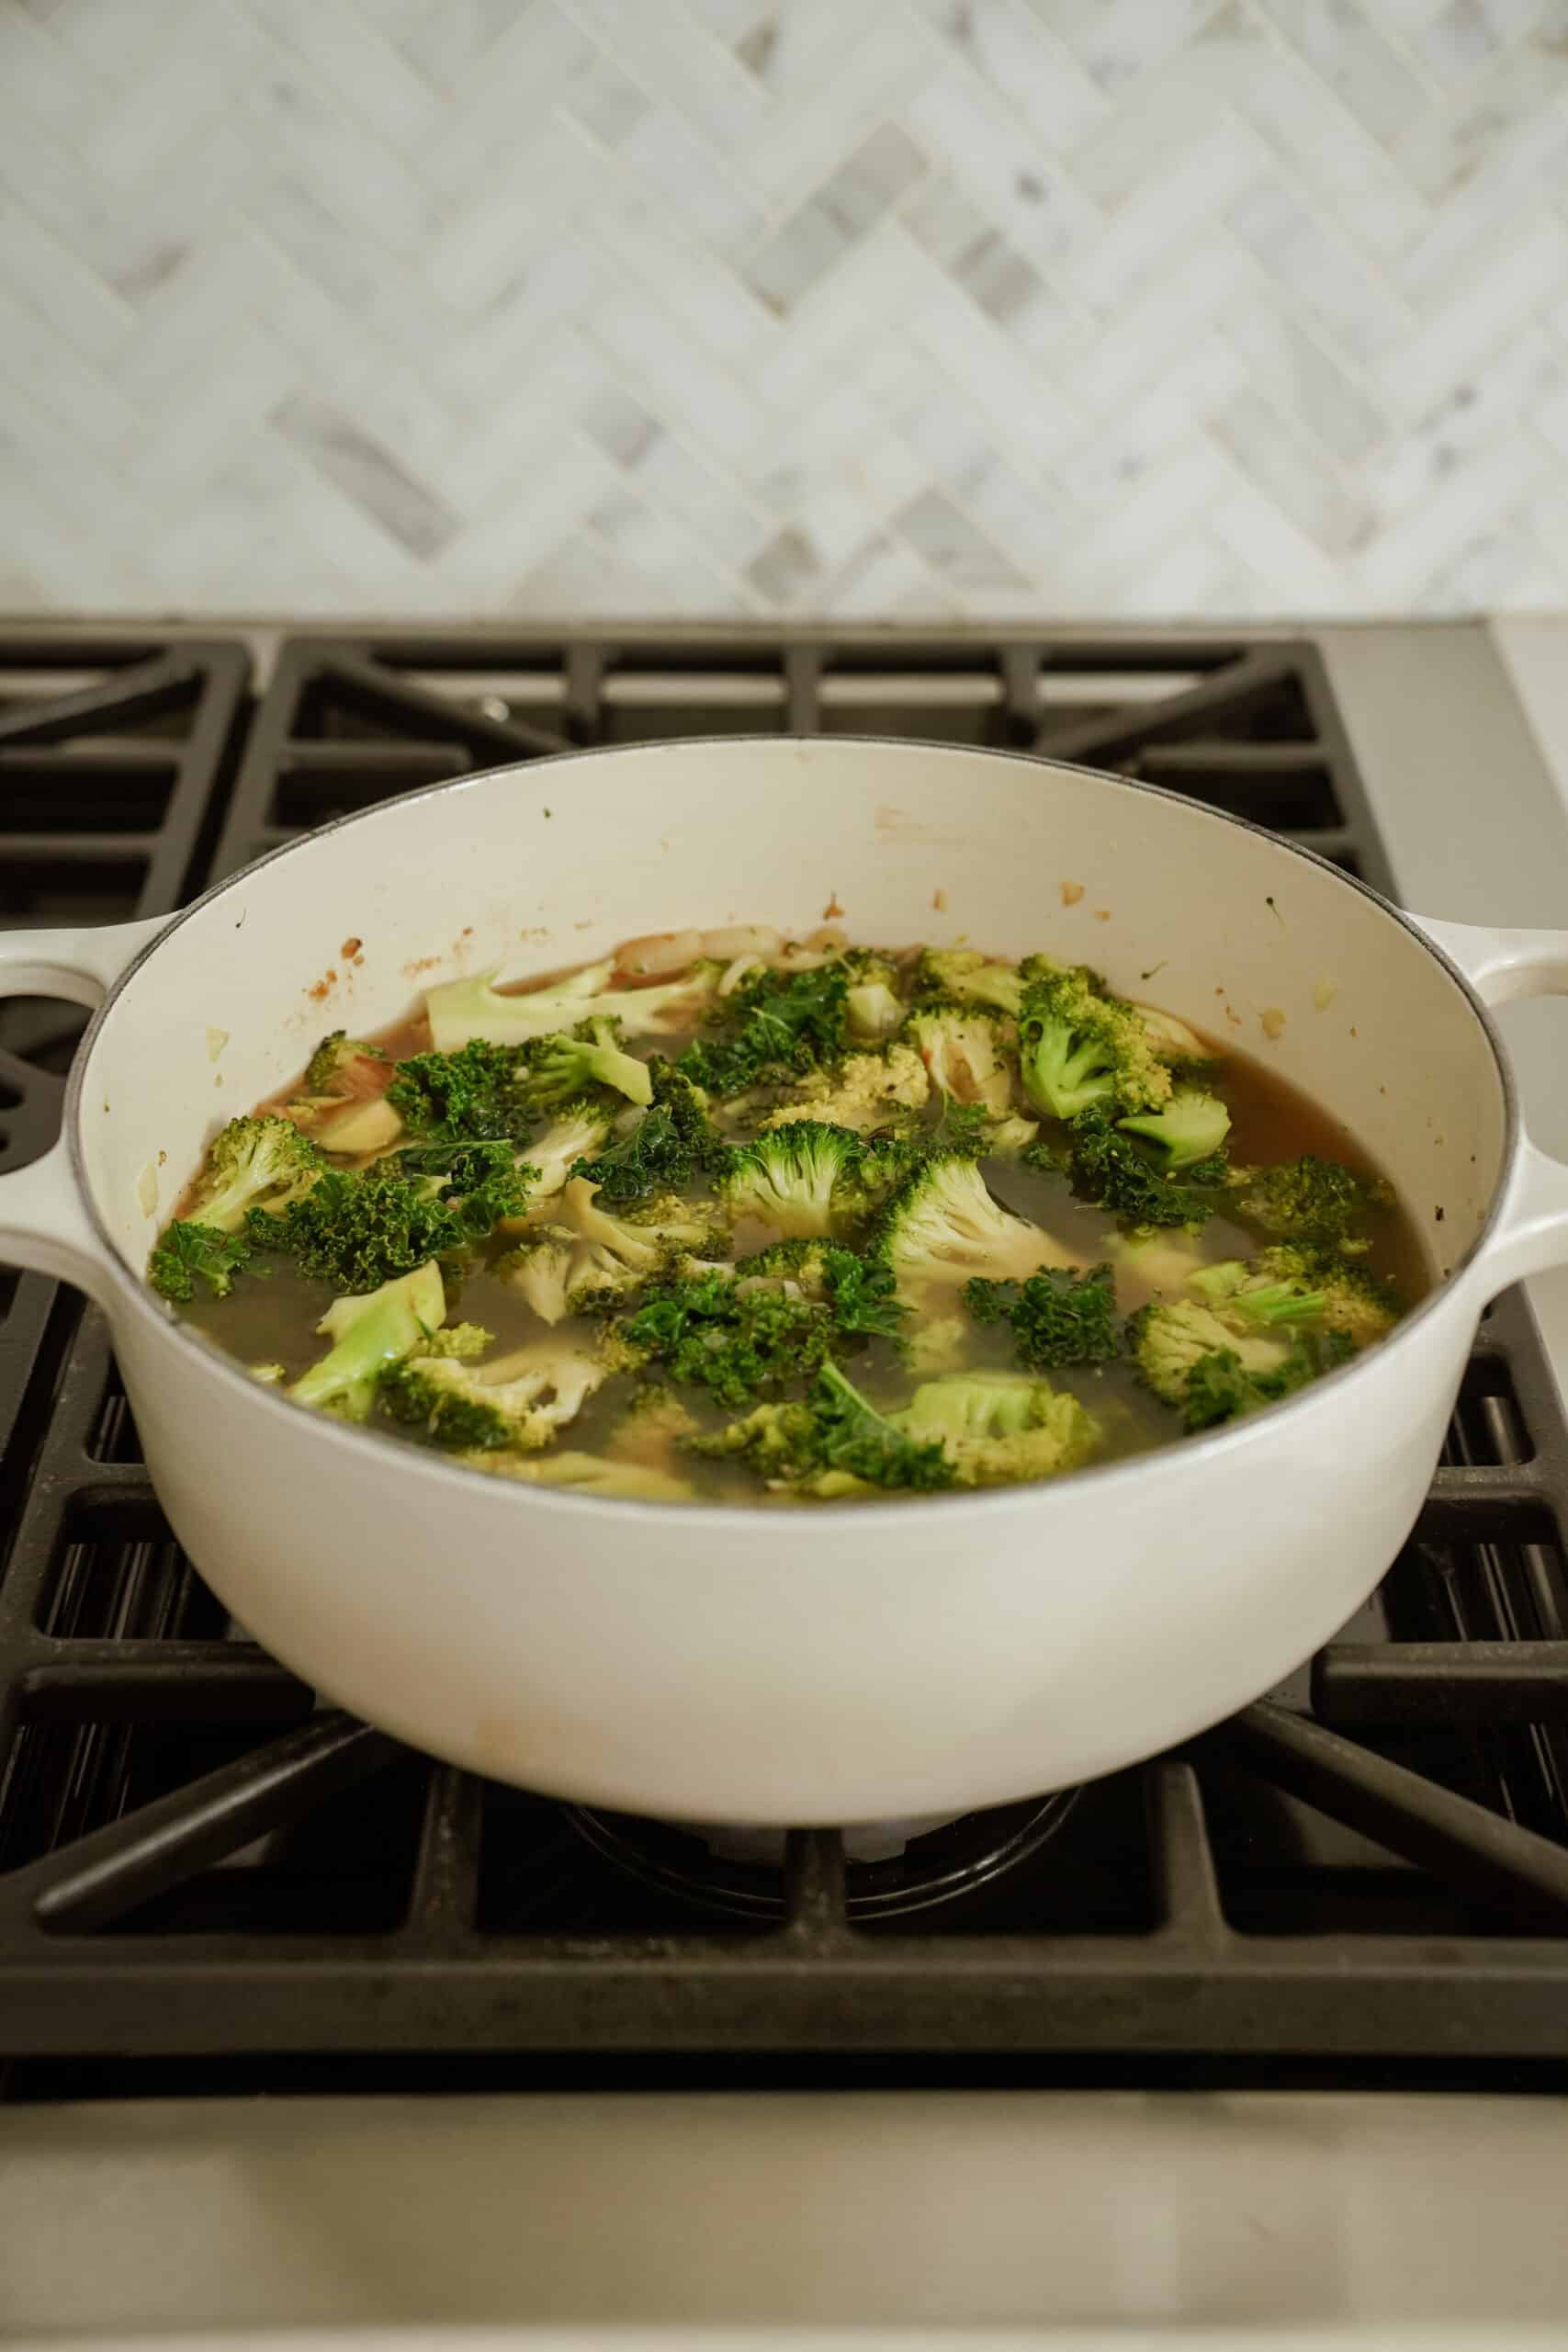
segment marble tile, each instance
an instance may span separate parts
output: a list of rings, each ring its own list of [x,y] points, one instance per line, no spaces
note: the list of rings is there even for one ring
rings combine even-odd
[[[1568,0],[0,0],[0,601],[18,609],[358,612],[996,616],[1447,611],[1568,600]]]

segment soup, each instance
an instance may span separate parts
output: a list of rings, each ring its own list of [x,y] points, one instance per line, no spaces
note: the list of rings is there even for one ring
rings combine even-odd
[[[628,1498],[796,1507],[1033,1481],[1177,1442],[1275,1404],[1382,1338],[1426,1283],[1409,1221],[1348,1132],[1250,1057],[1221,1050],[1168,1013],[1115,996],[1096,974],[1038,956],[1015,964],[969,950],[853,948],[829,933],[795,944],[760,928],[632,942],[604,962],[502,991],[482,978],[432,988],[418,1017],[374,1039],[325,1039],[299,1085],[221,1132],[152,1257],[150,1279],[202,1336],[297,1401],[498,1476]]]

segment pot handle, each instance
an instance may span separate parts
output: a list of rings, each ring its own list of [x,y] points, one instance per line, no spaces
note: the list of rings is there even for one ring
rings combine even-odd
[[[113,1264],[80,1199],[63,1136],[41,1159],[0,1177],[0,1260],[67,1281],[101,1299]],[[145,947],[161,933],[172,918],[166,915],[148,921],[92,929],[24,932],[0,935],[0,997],[34,994],[96,1007]]]
[[[1529,996],[1568,995],[1568,931],[1487,928],[1412,916],[1408,919],[1450,959],[1489,1008]],[[1521,1135],[1517,1159],[1495,1238],[1483,1258],[1494,1290],[1568,1261],[1568,1167]]]

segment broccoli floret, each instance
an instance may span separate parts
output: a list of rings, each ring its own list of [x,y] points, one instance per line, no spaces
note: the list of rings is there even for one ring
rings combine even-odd
[[[445,1325],[427,1339],[423,1351],[423,1354],[464,1360],[479,1358],[493,1343],[493,1334],[479,1325],[467,1321],[450,1325]]]
[[[851,1493],[862,1487],[933,1491],[953,1485],[955,1476],[940,1444],[915,1440],[867,1401],[833,1363],[822,1366],[805,1401],[761,1407],[715,1437],[692,1441],[694,1452],[740,1457],[772,1484],[789,1486],[820,1496]]]
[[[923,1062],[910,1046],[895,1040],[879,1052],[850,1055],[835,1071],[813,1071],[793,1089],[790,1099],[773,1109],[760,1123],[764,1131],[801,1118],[813,1118],[863,1133],[908,1125],[928,1101],[931,1083]]]
[[[476,1038],[455,1051],[423,1053],[400,1063],[385,1097],[415,1134],[434,1141],[457,1143],[498,1139],[523,1146],[536,1122],[525,1091],[527,1073],[520,1051]]]
[[[964,1102],[945,1091],[937,1091],[937,1115],[926,1131],[923,1139],[931,1149],[955,1152],[976,1158],[985,1156],[989,1148],[989,1136],[994,1124],[985,1103],[978,1102]]]
[[[721,968],[701,962],[685,974],[663,985],[623,991],[601,988],[609,967],[598,966],[576,978],[595,982],[591,992],[570,981],[523,993],[499,993],[493,985],[495,974],[451,981],[428,990],[425,1001],[434,1047],[439,1052],[451,1052],[477,1037],[501,1046],[522,1046],[589,1020],[617,1021],[627,1036],[668,1035],[692,1025],[710,1004]]]
[[[331,1170],[277,1217],[253,1213],[246,1230],[253,1244],[290,1255],[305,1273],[355,1295],[368,1293],[432,1259],[467,1250],[503,1219],[523,1215],[533,1170],[519,1166],[507,1144],[486,1143],[463,1146],[428,1146],[393,1155],[354,1175]]]
[[[1010,1054],[1010,1027],[1004,1014],[984,1004],[938,1003],[917,1011],[907,1022],[905,1035],[924,1063],[933,1087],[962,1102],[978,1104],[994,1115],[1005,1114],[1011,1102],[1013,1082]]]
[[[501,1452],[482,1453],[471,1457],[471,1466],[525,1482],[547,1485],[614,1500],[687,1502],[696,1498],[693,1485],[654,1466],[574,1451],[558,1451],[530,1456]]]
[[[1077,1398],[1025,1375],[968,1372],[952,1374],[920,1385],[908,1408],[893,1418],[911,1438],[939,1443],[957,1483],[967,1486],[1012,1483],[1055,1476],[1081,1465],[1101,1442],[1100,1428]]]
[[[697,1206],[672,1195],[657,1199],[641,1211],[636,1221],[610,1215],[598,1205],[596,1186],[588,1179],[574,1176],[566,1186],[564,1211],[579,1239],[568,1275],[568,1300],[574,1312],[597,1312],[664,1269],[682,1250],[710,1245],[712,1229]]]
[[[1119,1354],[1121,1344],[1112,1273],[1110,1264],[1100,1264],[1080,1274],[1058,1268],[1029,1276],[1023,1283],[973,1280],[964,1286],[964,1296],[977,1322],[1008,1322],[1021,1363],[1038,1371],[1110,1362]]]
[[[200,1276],[216,1297],[228,1296],[236,1273],[245,1271],[252,1259],[252,1244],[243,1233],[226,1233],[209,1225],[175,1219],[166,1227],[148,1261],[148,1280],[164,1298],[183,1304],[193,1297],[194,1278]]]
[[[1222,1306],[1184,1300],[1152,1304],[1133,1317],[1127,1330],[1138,1369],[1156,1395],[1182,1413],[1189,1430],[1197,1430],[1245,1414],[1289,1395],[1356,1352],[1344,1332],[1307,1329],[1288,1320],[1272,1328],[1261,1325],[1230,1301]]]
[[[829,1306],[836,1329],[845,1335],[897,1337],[908,1311],[894,1295],[893,1274],[886,1263],[827,1241],[793,1238],[740,1261],[728,1272],[738,1283],[774,1282],[792,1286],[804,1297]]]
[[[536,1204],[559,1193],[575,1170],[598,1166],[596,1156],[607,1147],[612,1130],[612,1118],[599,1102],[584,1100],[566,1104],[553,1123],[528,1148],[529,1159],[537,1172],[531,1196]]]
[[[385,1073],[375,1066],[387,1064],[389,1058],[382,1048],[364,1040],[349,1038],[343,1029],[323,1037],[306,1068],[303,1089],[310,1095],[371,1093],[380,1091]]]
[[[818,1368],[826,1359],[834,1327],[830,1309],[769,1282],[739,1281],[724,1272],[694,1280],[672,1280],[652,1291],[642,1306],[614,1326],[614,1346],[617,1363],[659,1363],[678,1385],[703,1386],[721,1403],[737,1407]]]
[[[875,1042],[888,1037],[900,1027],[905,1016],[905,1008],[890,982],[878,979],[855,981],[847,989],[845,1003],[849,1034],[856,1039]]]
[[[1386,1336],[1401,1313],[1401,1303],[1392,1285],[1335,1251],[1284,1243],[1267,1250],[1254,1261],[1228,1261],[1201,1268],[1188,1276],[1190,1289],[1212,1305],[1227,1307],[1264,1329],[1291,1324],[1310,1324],[1321,1329],[1340,1332],[1359,1349]]]
[[[732,1216],[752,1216],[788,1237],[822,1237],[834,1228],[836,1191],[857,1173],[863,1153],[860,1139],[848,1130],[814,1121],[800,1121],[760,1134],[753,1143],[729,1151],[715,1190]]]
[[[1352,1227],[1374,1209],[1387,1205],[1390,1196],[1385,1185],[1364,1181],[1346,1166],[1308,1154],[1296,1160],[1253,1170],[1234,1171],[1231,1180],[1236,1190],[1235,1208],[1268,1232],[1288,1239],[1348,1250],[1365,1250],[1366,1240],[1353,1238]]]
[[[550,1326],[561,1320],[571,1311],[570,1299],[571,1276],[581,1238],[570,1228],[551,1225],[535,1228],[512,1250],[493,1263],[492,1274],[515,1288],[534,1313]]]
[[[1201,1162],[1186,1171],[1184,1182],[1161,1175],[1133,1137],[1122,1133],[1099,1104],[1079,1113],[1070,1124],[1071,1169],[1075,1185],[1084,1197],[1111,1211],[1129,1227],[1201,1226],[1213,1213],[1216,1204],[1212,1190],[1200,1189],[1224,1182],[1224,1164],[1217,1160]]]
[[[1179,1408],[1185,1405],[1188,1381],[1194,1365],[1207,1354],[1233,1352],[1245,1373],[1255,1378],[1271,1378],[1280,1373],[1290,1355],[1290,1339],[1260,1330],[1244,1316],[1199,1301],[1186,1299],[1151,1304],[1133,1317],[1127,1330],[1137,1368],[1147,1385],[1167,1403]]]
[[[377,1382],[377,1399],[383,1411],[446,1451],[487,1452],[502,1448],[534,1451],[549,1443],[606,1377],[605,1367],[592,1358],[570,1352],[539,1353],[525,1350],[478,1367],[436,1354],[414,1354],[386,1368]]]
[[[1218,1057],[1195,1032],[1171,1013],[1136,1001],[1128,1007],[1143,1023],[1156,1054],[1168,1065],[1201,1065]]]
[[[317,1330],[335,1342],[327,1354],[292,1384],[287,1392],[302,1405],[329,1408],[351,1419],[364,1420],[372,1408],[378,1378],[385,1367],[413,1352],[445,1321],[445,1290],[439,1268],[431,1261],[366,1295],[339,1297],[318,1324]]]
[[[1032,961],[1019,1016],[1020,1070],[1024,1091],[1037,1111],[1067,1121],[1094,1104],[1132,1114],[1158,1108],[1171,1094],[1171,1075],[1155,1053],[1146,1029],[1130,1007],[1098,991],[1092,977],[1080,967],[1041,972]]]
[[[1070,1263],[1061,1245],[1041,1228],[1002,1208],[989,1194],[974,1160],[952,1152],[932,1154],[894,1195],[885,1214],[875,1247],[893,1272],[900,1292],[928,1283],[961,1283],[976,1276],[1019,1280],[1046,1265]]]
[[[720,1007],[716,1035],[694,1042],[680,1057],[679,1066],[697,1085],[722,1098],[740,1093],[764,1077],[801,1072],[841,1058],[845,1040],[848,976],[840,964],[829,963],[789,975],[765,969],[742,983]]]
[[[229,1233],[238,1231],[254,1209],[276,1216],[307,1195],[322,1176],[327,1165],[317,1149],[291,1120],[276,1114],[232,1118],[212,1141],[193,1191],[189,1221]]]
[[[660,1058],[649,1065],[636,1065],[649,1074],[650,1107],[624,1137],[578,1159],[571,1172],[587,1177],[600,1187],[606,1203],[624,1206],[658,1193],[681,1189],[723,1159],[725,1148],[708,1116],[706,1096],[683,1072]]]
[[[920,1000],[965,1000],[993,1006],[1005,1013],[1017,1014],[1021,1002],[1024,984],[1016,967],[1004,961],[989,958],[977,951],[964,949],[926,950],[919,956],[915,971],[915,992]]]
[[[633,1102],[646,1107],[654,1099],[649,1066],[622,1049],[616,1041],[616,1024],[601,1017],[582,1023],[572,1036],[554,1033],[543,1038],[530,1050],[527,1088],[529,1101],[542,1107],[553,1107],[585,1093],[592,1085],[602,1085],[618,1092]]]
[[[1189,1170],[1202,1162],[1213,1162],[1223,1148],[1231,1125],[1230,1112],[1219,1098],[1197,1089],[1178,1088],[1160,1112],[1122,1118],[1119,1124],[1123,1130],[1138,1135],[1156,1147],[1160,1171],[1168,1175]]]

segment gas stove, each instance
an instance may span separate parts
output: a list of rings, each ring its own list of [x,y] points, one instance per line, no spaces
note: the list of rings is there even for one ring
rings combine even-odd
[[[435,1766],[321,1702],[229,1623],[162,1522],[98,1314],[39,1277],[0,1277],[0,2081],[11,2103],[182,2091],[813,2085],[1568,2086],[1568,1425],[1529,1308],[1517,1294],[1496,1301],[1481,1329],[1442,1464],[1415,1533],[1369,1606],[1286,1685],[1189,1748],[1103,1781],[921,1831],[886,1851],[830,1830],[793,1833],[778,1859],[661,1824],[581,1811]],[[1475,632],[809,634],[695,628],[572,635],[490,628],[463,632],[0,632],[0,923],[71,922],[157,913],[302,829],[465,770],[584,744],[776,730],[892,733],[1042,751],[1138,775],[1268,824],[1429,912],[1498,919],[1461,841],[1446,894],[1451,808],[1371,790],[1389,710],[1368,691],[1371,644],[1397,663],[1448,635],[1404,719],[1405,757],[1430,760]],[[50,1139],[79,1014],[29,1002],[0,1008],[0,1166],[34,1157]]]

